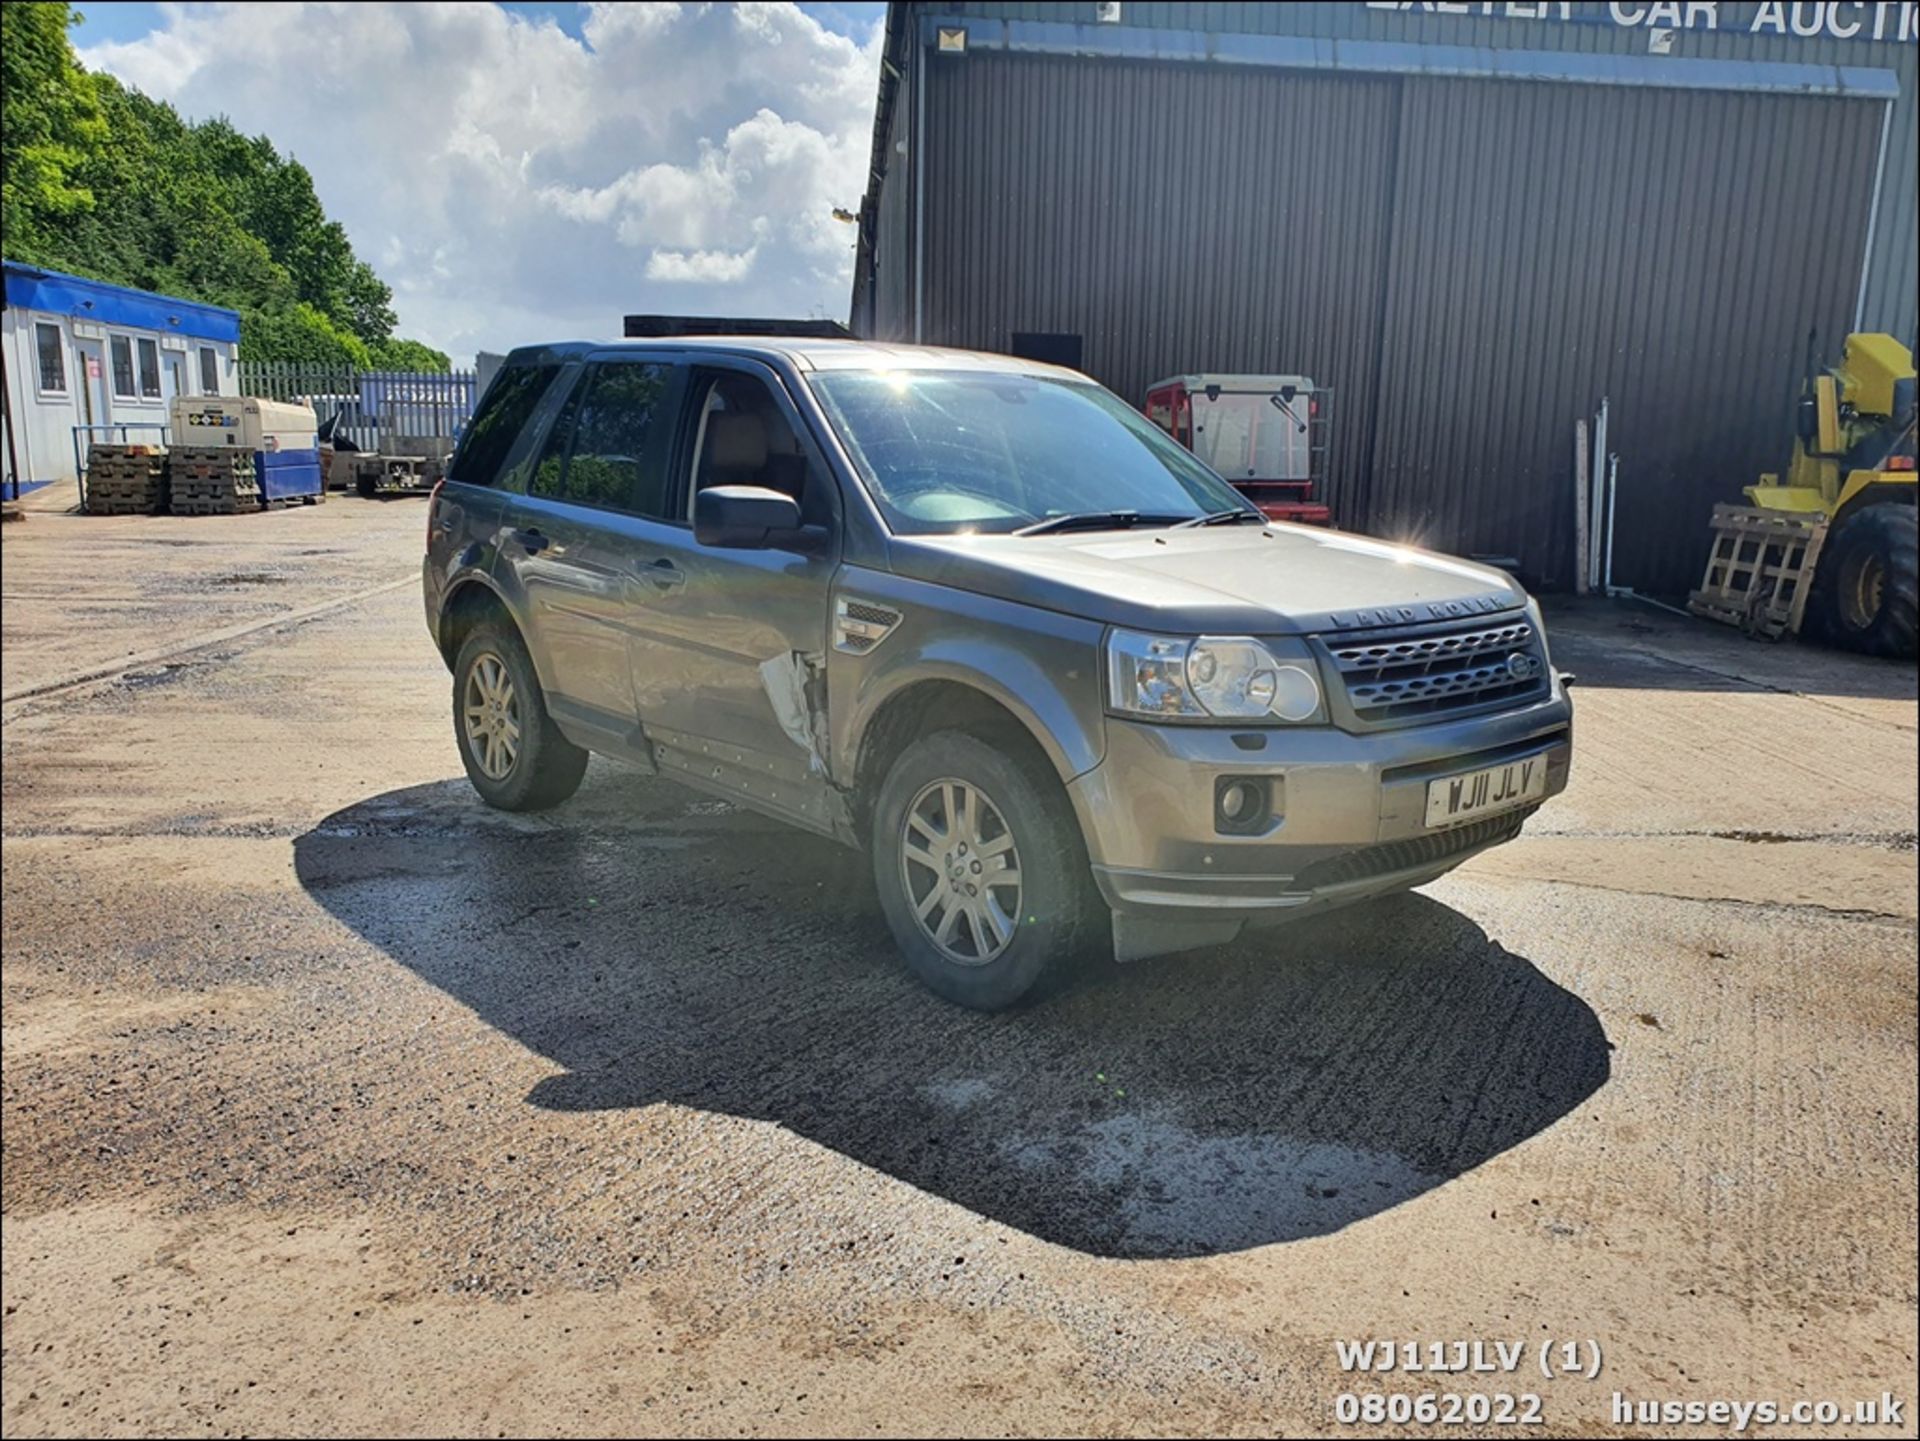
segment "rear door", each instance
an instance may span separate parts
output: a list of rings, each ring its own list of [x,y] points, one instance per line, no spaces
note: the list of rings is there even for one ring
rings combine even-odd
[[[635,627],[634,670],[641,716],[658,765],[816,829],[830,829],[823,753],[816,722],[825,709],[824,667],[831,580],[836,567],[841,507],[833,476],[776,373],[755,361],[714,359],[690,370],[675,464],[674,517],[639,557],[643,583]],[[696,542],[691,525],[693,495],[704,485],[763,485],[796,496],[817,543],[805,551],[708,548]]]
[[[565,730],[586,744],[617,751],[640,745],[630,657],[636,592],[647,585],[636,567],[655,555],[667,508],[668,468],[683,372],[674,362],[651,357],[611,357],[591,361],[573,386],[525,476],[522,492],[506,498],[495,568],[526,609],[529,642],[551,712]]]
[[[495,377],[462,440],[443,485],[437,491],[429,511],[426,572],[431,614],[436,614],[448,587],[465,571],[490,569],[502,507],[503,488],[536,448],[545,412],[563,367],[551,356],[510,361]],[[332,415],[341,414],[334,400]]]

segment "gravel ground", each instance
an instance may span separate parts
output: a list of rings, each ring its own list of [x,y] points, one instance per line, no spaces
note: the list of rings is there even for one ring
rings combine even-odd
[[[996,1018],[951,1009],[910,982],[893,956],[859,859],[692,792],[595,762],[577,799],[538,819],[487,812],[459,777],[444,670],[424,634],[414,577],[424,506],[351,500],[259,517],[80,519],[42,508],[4,531],[4,1430],[10,1435],[531,1432],[613,1434],[1296,1433],[1330,1427],[1338,1394],[1538,1392],[1546,1434],[1618,1435],[1609,1400],[1902,1398],[1913,1435],[1916,1316],[1916,707],[1913,669],[1770,646],[1638,608],[1563,609],[1555,660],[1580,674],[1575,782],[1517,841],[1416,894],[1207,953],[1099,969],[1035,1008]],[[1527,1342],[1520,1373],[1346,1375],[1336,1340]],[[1598,1341],[1600,1378],[1540,1377],[1541,1339]]]

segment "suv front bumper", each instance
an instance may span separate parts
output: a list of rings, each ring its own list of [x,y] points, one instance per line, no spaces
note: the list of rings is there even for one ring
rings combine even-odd
[[[1571,756],[1571,704],[1557,680],[1546,700],[1501,714],[1360,735],[1331,728],[1173,726],[1109,717],[1104,760],[1066,787],[1082,825],[1096,882],[1123,931],[1149,938],[1155,922],[1180,925],[1189,945],[1229,939],[1242,926],[1414,886],[1444,873],[1477,851],[1510,838],[1533,807],[1434,830],[1425,825],[1427,785],[1436,778],[1537,756],[1546,760],[1548,797],[1566,788]],[[1215,822],[1215,785],[1220,777],[1267,777],[1274,792],[1276,820],[1260,835],[1222,834]],[[1179,947],[1150,941],[1141,955]]]

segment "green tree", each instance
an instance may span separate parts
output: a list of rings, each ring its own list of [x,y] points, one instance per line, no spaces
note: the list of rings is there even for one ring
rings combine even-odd
[[[0,146],[0,219],[9,251],[34,263],[54,242],[53,223],[91,209],[96,198],[74,175],[88,152],[105,137],[91,78],[75,60],[66,32],[75,19],[69,5],[25,0],[0,6]]]
[[[66,33],[76,18],[70,5],[46,0],[13,0],[0,6],[0,52],[6,104],[0,110],[0,162],[4,163],[5,248],[9,258],[234,308],[242,313],[242,355],[251,359],[367,364],[376,352],[383,368],[448,369],[447,356],[418,342],[396,339],[391,289],[354,252],[342,225],[327,218],[306,168],[262,136],[244,136],[225,117],[190,125],[170,106],[78,65]]]
[[[288,308],[272,312],[242,311],[242,351],[250,358],[372,368],[372,358],[366,344],[359,337],[338,326],[329,316],[307,302],[298,301]]]
[[[368,347],[374,368],[385,370],[437,373],[447,373],[452,367],[447,354],[414,340],[396,339],[374,342]]]

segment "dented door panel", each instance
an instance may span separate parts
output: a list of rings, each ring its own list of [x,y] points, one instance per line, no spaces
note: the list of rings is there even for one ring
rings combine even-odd
[[[675,528],[657,539],[637,568],[642,577],[664,560],[682,579],[639,582],[650,594],[639,604],[633,634],[632,671],[646,736],[659,769],[742,798],[818,829],[832,829],[824,745],[826,615],[833,565],[829,560],[770,551],[711,551],[698,545],[688,530]]]

